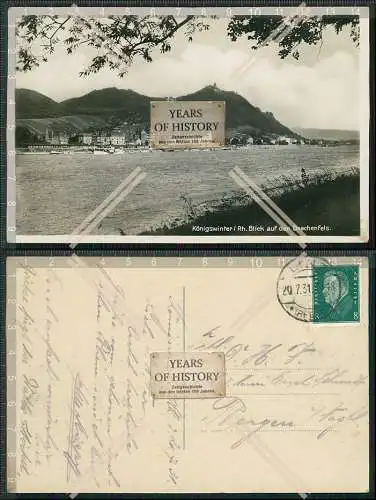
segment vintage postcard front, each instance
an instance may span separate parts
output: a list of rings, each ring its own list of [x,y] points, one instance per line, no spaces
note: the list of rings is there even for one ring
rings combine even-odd
[[[368,7],[309,7],[303,4],[293,7],[179,7],[11,7],[8,12],[8,95],[7,122],[8,241],[22,243],[115,243],[302,242],[368,242],[369,210],[369,17]]]
[[[8,258],[7,265],[7,381],[7,459],[8,491],[13,492],[203,492],[367,492],[369,483],[368,356],[368,262],[366,258],[340,257],[301,257],[204,258],[148,257],[71,258],[65,257]]]

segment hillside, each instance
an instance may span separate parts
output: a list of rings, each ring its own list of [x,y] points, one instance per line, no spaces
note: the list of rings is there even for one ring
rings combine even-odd
[[[311,139],[335,140],[339,141],[354,140],[359,140],[359,131],[349,130],[322,129],[305,128],[294,127],[293,130],[300,135],[306,138]]]
[[[124,90],[113,87],[94,91],[83,96],[63,101],[59,103],[37,92],[25,89],[16,89],[16,110],[17,126],[25,128],[30,132],[34,133],[44,127],[59,127],[63,118],[65,128],[82,131],[93,126],[113,126],[125,121],[131,123],[138,123],[147,128],[149,124],[150,110],[150,100],[165,99],[145,96],[131,90]],[[264,112],[251,104],[244,98],[235,92],[221,90],[215,85],[209,85],[191,94],[177,97],[177,100],[196,100],[211,101],[220,100],[226,102],[226,131],[284,135],[298,135],[275,119],[272,113]],[[58,116],[59,120],[49,120]],[[101,123],[91,123],[96,121],[97,119]],[[85,129],[85,122],[89,123]]]
[[[176,98],[179,100],[190,100],[213,101],[217,100],[226,102],[226,129],[236,129],[240,131],[248,128],[252,128],[263,132],[281,135],[297,135],[290,130],[275,119],[272,113],[268,112],[263,112],[258,108],[249,103],[245,98],[234,92],[230,91],[223,91],[214,85],[210,85],[194,93]]]
[[[96,90],[83,96],[62,101],[60,105],[61,114],[67,115],[78,114],[95,115],[99,116],[116,117],[122,120],[137,122],[145,122],[149,120],[150,106],[150,98],[140,94],[131,90],[124,90],[113,87],[100,90]]]
[[[107,122],[104,118],[90,115],[68,115],[68,116],[44,118],[39,118],[29,119],[23,118],[17,120],[17,126],[27,128],[32,133],[36,135],[44,135],[46,128],[53,127],[56,132],[61,131],[72,131],[81,132],[86,131],[92,128],[106,128]]]
[[[40,118],[61,116],[61,108],[59,103],[40,93],[29,89],[16,89],[16,118]]]

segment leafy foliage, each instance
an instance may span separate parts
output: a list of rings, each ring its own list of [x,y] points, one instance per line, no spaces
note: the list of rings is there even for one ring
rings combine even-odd
[[[62,17],[55,15],[29,15],[21,18],[16,27],[18,45],[16,70],[21,71],[29,71],[46,61],[55,51],[58,46],[63,46],[69,55],[82,46],[92,47],[96,52],[89,64],[79,75],[86,76],[97,72],[105,67],[116,70],[121,77],[125,75],[136,57],[140,57],[148,62],[152,62],[152,50],[158,47],[162,54],[171,51],[171,42],[176,33],[183,29],[188,41],[192,41],[195,34],[209,29],[208,18],[188,16],[181,20],[171,15],[160,17],[119,16],[111,15],[105,18],[96,18],[73,16]],[[320,16],[285,18],[278,16],[234,16],[228,23],[227,34],[233,42],[244,36],[253,42],[252,50],[273,42],[279,45],[279,57],[284,58],[291,55],[298,60],[300,54],[297,48],[299,44],[304,43],[311,45],[322,43],[324,30],[331,26],[338,35],[345,27],[350,27],[350,36],[355,44],[359,44],[359,16],[332,16]]]
[[[297,48],[302,42],[311,45],[321,44],[323,39],[323,31],[332,26],[338,35],[345,27],[350,26],[350,36],[354,43],[358,46],[359,42],[359,16],[334,16],[328,15],[323,17],[315,16],[309,17],[297,16],[290,18],[284,18],[281,16],[234,16],[229,22],[227,31],[229,36],[232,41],[236,41],[240,37],[245,36],[254,43],[250,47],[255,50],[272,42],[278,43],[279,49],[278,55],[283,59],[290,55],[299,60],[300,54]]]
[[[16,70],[21,71],[28,71],[47,61],[49,56],[53,54],[58,46],[63,45],[67,53],[71,54],[80,47],[84,45],[94,48],[97,52],[88,66],[79,75],[84,76],[97,72],[106,66],[113,70],[117,70],[120,77],[124,76],[137,55],[148,62],[152,61],[151,50],[157,46],[163,54],[171,50],[171,40],[176,32],[184,27],[186,36],[191,40],[196,32],[207,30],[210,26],[201,19],[190,15],[179,21],[173,16],[156,17],[120,16],[111,15],[105,18],[95,18],[72,16],[63,17],[46,15],[40,16],[30,15],[22,17],[16,28],[16,32],[19,45],[17,55],[17,63]]]

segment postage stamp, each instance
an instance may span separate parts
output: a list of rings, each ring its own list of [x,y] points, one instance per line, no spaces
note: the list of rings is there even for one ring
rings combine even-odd
[[[337,323],[360,322],[359,281],[359,265],[334,265],[324,258],[301,256],[292,260],[283,267],[277,282],[277,298],[284,310],[295,319],[302,321],[314,323]]]
[[[360,318],[359,303],[359,266],[346,265],[348,266],[333,266],[329,269],[325,266],[313,266],[313,321],[317,323],[340,322],[358,322]]]

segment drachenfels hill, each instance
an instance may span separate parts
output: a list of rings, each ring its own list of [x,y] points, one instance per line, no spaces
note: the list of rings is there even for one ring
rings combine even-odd
[[[42,94],[32,90],[16,89],[16,110],[17,126],[28,129],[32,131],[47,126],[52,126],[61,124],[74,130],[81,132],[93,127],[115,126],[122,122],[137,123],[147,128],[149,124],[150,110],[150,101],[166,99],[164,98],[149,97],[130,90],[117,89],[113,87],[93,91],[80,97],[66,100],[59,103]],[[235,92],[221,90],[214,84],[203,88],[194,93],[176,98],[177,100],[226,101],[226,130],[249,133],[258,132],[265,134],[285,135],[292,136],[297,135],[275,119],[272,113],[264,112],[251,104],[244,98]]]

